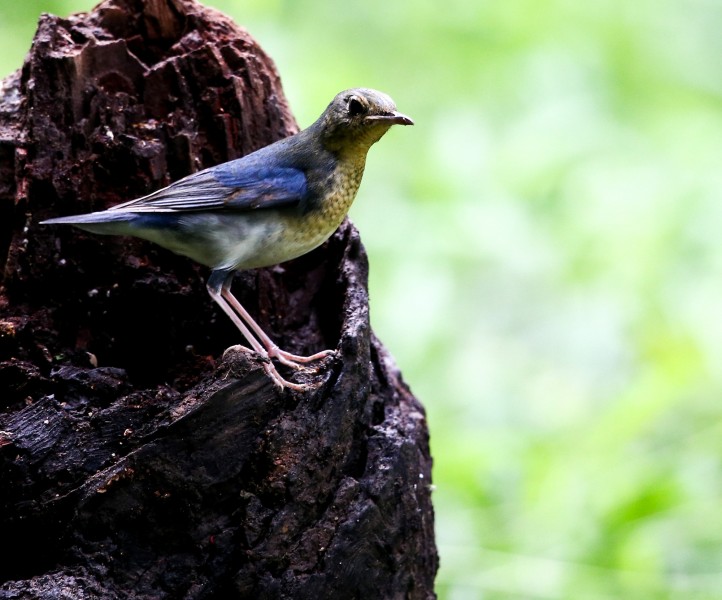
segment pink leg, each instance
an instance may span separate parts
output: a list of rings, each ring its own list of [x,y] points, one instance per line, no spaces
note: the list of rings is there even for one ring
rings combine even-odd
[[[256,352],[265,358],[270,357],[264,348],[253,335],[246,325],[233,310],[219,293],[209,287],[209,292],[214,301],[220,306],[238,328],[251,346]],[[299,391],[306,391],[313,388],[309,386],[290,382],[284,379],[269,360],[264,365],[264,369],[274,382],[282,388],[287,387]]]
[[[299,368],[298,363],[308,363],[334,354],[333,350],[325,350],[309,356],[299,356],[280,349],[262,329],[242,306],[238,300],[233,296],[230,290],[231,279],[230,278],[222,285],[221,294],[231,307],[250,328],[260,341],[264,348],[270,358],[274,358],[286,365],[295,368]],[[244,330],[240,330],[248,337]],[[255,346],[254,350],[258,351]]]

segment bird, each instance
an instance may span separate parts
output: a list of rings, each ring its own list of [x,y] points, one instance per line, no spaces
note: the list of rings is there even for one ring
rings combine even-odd
[[[394,101],[386,93],[366,88],[353,88],[338,93],[316,121],[305,129],[241,157],[191,174],[157,191],[102,211],[52,218],[39,222],[43,225],[67,224],[95,234],[124,235],[148,240],[177,254],[185,256],[212,269],[205,285],[209,294],[236,326],[252,349],[264,358],[264,370],[276,385],[299,391],[309,390],[310,386],[289,381],[281,376],[273,361],[298,369],[309,363],[333,354],[334,350],[325,350],[309,356],[300,356],[280,349],[256,322],[231,292],[231,284],[236,271],[279,264],[306,254],[326,241],[341,224],[355,198],[361,182],[368,150],[394,125],[414,125],[411,118],[397,111]]]

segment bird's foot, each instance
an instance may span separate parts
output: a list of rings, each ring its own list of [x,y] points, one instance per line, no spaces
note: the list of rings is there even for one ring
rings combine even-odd
[[[297,391],[308,392],[316,389],[322,384],[319,382],[302,384],[289,381],[282,377],[271,360],[271,356],[265,352],[257,352],[242,345],[238,344],[230,347],[225,350],[222,356],[224,359],[229,352],[240,352],[255,355],[260,355],[264,361],[263,366],[266,373],[280,389],[288,388]],[[287,356],[295,357],[297,356],[278,349],[278,352],[284,355],[282,359],[278,354],[273,357],[283,364],[293,367],[295,369],[303,369],[302,365],[285,358]],[[318,353],[312,357],[306,357],[300,356],[296,358],[312,360],[316,357],[321,358],[333,354],[333,351],[328,350],[323,352]]]
[[[313,391],[319,387],[321,383],[305,384],[291,382],[283,378],[278,372],[273,364],[269,360],[269,362],[264,363],[264,369],[276,386],[277,386],[282,390],[288,388],[297,391],[304,392]]]
[[[268,356],[284,365],[288,366],[297,370],[304,369],[306,364],[335,355],[335,350],[325,350],[309,356],[304,356],[298,355],[282,350],[276,346],[272,348],[268,351]]]

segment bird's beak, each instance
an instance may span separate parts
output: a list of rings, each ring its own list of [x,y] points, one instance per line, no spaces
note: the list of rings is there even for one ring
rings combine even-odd
[[[395,111],[390,113],[379,115],[372,115],[367,117],[367,120],[378,121],[382,121],[390,124],[407,125],[412,125],[414,124],[413,120],[409,117],[401,113]]]

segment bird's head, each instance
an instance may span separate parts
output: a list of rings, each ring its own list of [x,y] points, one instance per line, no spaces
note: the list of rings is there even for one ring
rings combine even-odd
[[[392,125],[413,125],[412,119],[397,111],[395,104],[389,96],[376,90],[361,88],[354,88],[342,92],[337,95],[314,125],[319,128],[322,141],[327,148],[335,151],[366,152],[370,146],[381,138]]]

